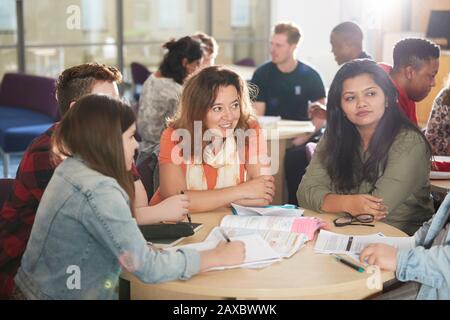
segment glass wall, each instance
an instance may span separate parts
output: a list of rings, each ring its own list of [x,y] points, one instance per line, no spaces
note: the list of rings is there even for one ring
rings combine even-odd
[[[269,58],[270,14],[270,0],[212,0],[212,33],[219,43],[220,47],[220,51],[217,62],[223,64],[232,64],[246,58],[252,58],[257,66]]]
[[[188,35],[200,30],[206,31],[207,0],[124,0],[123,12],[124,20],[124,59],[125,77],[129,79],[129,67],[132,62],[138,62],[147,66],[150,70],[155,71],[161,61],[164,52],[162,45],[171,38],[177,38]]]
[[[116,38],[116,1],[110,0],[42,0],[38,1],[23,1],[24,11],[24,21],[26,58],[26,73],[56,77],[64,69],[73,65],[93,61],[117,65]],[[44,20],[38,17],[45,17]]]
[[[0,3],[0,54],[1,58],[0,69],[0,80],[3,74],[7,72],[13,72],[17,71],[18,67],[17,62],[17,51],[16,47],[17,39],[16,8],[15,0],[2,0]]]
[[[25,73],[56,77],[63,69],[76,64],[93,61],[119,66],[123,64],[125,81],[131,81],[129,66],[134,61],[145,64],[152,71],[156,70],[164,53],[162,46],[164,42],[200,31],[213,35],[218,41],[220,48],[217,63],[230,64],[245,58],[252,58],[258,65],[268,58],[268,40],[270,33],[270,0],[76,0],[0,0],[0,77],[7,71],[19,71],[17,51],[21,47],[17,40],[17,18],[16,7],[23,6],[23,16]],[[120,40],[123,47],[123,61],[119,61],[120,57],[117,50]]]

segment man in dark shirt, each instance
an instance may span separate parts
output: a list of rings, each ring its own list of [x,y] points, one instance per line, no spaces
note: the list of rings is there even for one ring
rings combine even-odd
[[[341,65],[349,61],[356,59],[364,59],[362,58],[373,59],[368,53],[363,50],[363,32],[359,25],[353,22],[347,21],[341,23],[334,27],[330,35],[330,42],[335,59],[338,65]],[[319,104],[315,104],[310,107],[310,113],[313,118],[322,119],[326,119],[326,113],[325,106]]]
[[[295,58],[295,53],[301,36],[299,28],[292,23],[280,23],[275,26],[271,41],[270,51],[271,57],[271,61],[265,63],[256,70],[251,81],[259,90],[254,107],[258,115],[279,116],[284,119],[297,120],[310,120],[308,109],[310,103],[318,101],[323,103],[326,95],[324,85],[318,72],[311,67]]]
[[[344,64],[344,63],[355,59],[366,58],[372,59],[370,58],[372,57],[363,50],[363,33],[359,25],[353,22],[347,21],[336,25],[332,31],[330,37],[330,42],[332,47],[332,51],[335,57],[336,62],[340,65]]]
[[[296,195],[297,187],[300,181],[297,172],[297,168],[299,157],[306,161],[305,143],[319,135],[326,122],[326,118],[317,113],[318,117],[310,112],[310,106],[316,103],[324,104],[326,95],[324,84],[318,72],[308,65],[296,59],[295,55],[301,36],[299,27],[292,23],[280,23],[275,26],[271,39],[270,47],[271,61],[265,63],[256,70],[251,81],[259,90],[253,106],[258,115],[279,116],[283,119],[307,121],[311,119],[317,131],[310,135],[303,135],[291,140],[294,147],[287,149],[285,159],[285,171],[288,185],[289,203],[297,203]],[[289,178],[293,170],[294,178]]]

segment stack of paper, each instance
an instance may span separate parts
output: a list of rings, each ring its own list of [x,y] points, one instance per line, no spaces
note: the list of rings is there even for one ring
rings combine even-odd
[[[414,237],[386,237],[381,234],[375,234],[360,236],[339,234],[324,230],[321,230],[318,237],[314,248],[317,253],[340,254],[346,254],[359,255],[364,248],[370,244],[382,243],[393,246],[398,249],[411,249],[415,247],[415,241]]]
[[[246,257],[244,263],[239,265],[215,268],[210,270],[234,268],[261,268],[269,265],[284,258],[288,258],[301,249],[307,241],[313,239],[316,231],[323,227],[324,222],[316,218],[302,217],[296,214],[285,216],[264,216],[260,215],[256,216],[228,215],[223,218],[219,227],[214,228],[207,237],[204,242],[171,248],[170,250],[181,248],[192,248],[201,251],[215,248],[219,242],[224,240],[224,236],[220,230],[221,228],[231,240],[239,240],[245,242],[246,252]]]
[[[305,234],[298,234],[287,232],[272,230],[261,230],[238,228],[231,228],[223,227],[222,230],[232,239],[253,234],[257,234],[268,243],[270,247],[278,253],[281,258],[288,258],[298,251],[305,243],[308,240]],[[215,227],[208,236],[205,241],[218,241],[223,240],[223,235],[219,232],[220,227]]]
[[[246,253],[244,263],[238,265],[215,267],[208,270],[208,271],[215,270],[220,270],[234,268],[260,268],[265,267],[277,261],[280,261],[282,257],[258,234],[250,234],[248,235],[229,237],[233,241],[242,241],[245,245],[245,251]],[[167,250],[175,250],[181,248],[191,248],[200,251],[210,250],[216,247],[219,241],[223,241],[223,237],[219,238],[208,237],[204,242],[197,243],[174,247]]]
[[[280,231],[298,234],[305,234],[308,240],[312,240],[316,231],[323,227],[324,223],[322,220],[312,217],[284,216],[244,216],[228,215],[223,218],[220,224],[220,226],[228,228],[237,228],[257,230],[265,230]]]
[[[260,207],[243,206],[232,203],[231,208],[234,215],[251,216],[256,216],[260,215],[265,216],[303,216],[304,211],[298,207],[294,205],[289,204],[281,205],[272,205]]]

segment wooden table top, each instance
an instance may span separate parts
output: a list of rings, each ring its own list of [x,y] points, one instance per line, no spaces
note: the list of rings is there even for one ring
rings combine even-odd
[[[370,289],[367,284],[368,278],[374,275],[367,272],[360,273],[338,262],[332,257],[314,252],[314,241],[310,241],[302,249],[289,259],[285,259],[270,266],[262,269],[234,269],[222,271],[212,271],[199,274],[186,281],[174,281],[153,285],[144,284],[132,275],[125,274],[124,278],[131,281],[132,285],[140,294],[132,294],[132,298],[143,298],[142,294],[150,290],[154,292],[161,290],[171,292],[174,299],[178,293],[189,299],[189,295],[197,295],[214,299],[229,297],[241,299],[363,299],[379,291],[378,289]],[[375,227],[351,226],[336,228],[331,221],[338,216],[331,214],[319,214],[305,209],[305,216],[317,216],[330,223],[332,231],[344,234],[351,234],[360,235],[381,232],[388,236],[407,236],[402,231],[381,222],[376,222]],[[183,244],[203,241],[213,227],[218,225],[224,215],[230,214],[230,210],[224,209],[213,212],[193,214],[192,218],[193,222],[200,222],[205,225],[194,236],[184,239]],[[380,272],[382,283],[395,277],[394,272]]]

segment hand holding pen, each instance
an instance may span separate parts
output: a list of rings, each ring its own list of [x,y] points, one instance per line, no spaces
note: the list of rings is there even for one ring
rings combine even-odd
[[[189,211],[188,210],[187,216],[189,223],[192,223],[191,215]],[[184,191],[183,190],[179,193],[183,195],[184,195]]]
[[[228,236],[225,231],[221,228],[219,226],[219,231],[226,241],[226,242],[230,243],[228,242],[231,242],[230,238]]]
[[[340,256],[335,254],[331,254],[336,260],[345,265],[361,273],[365,271],[363,267],[360,266],[355,264],[348,260]]]

